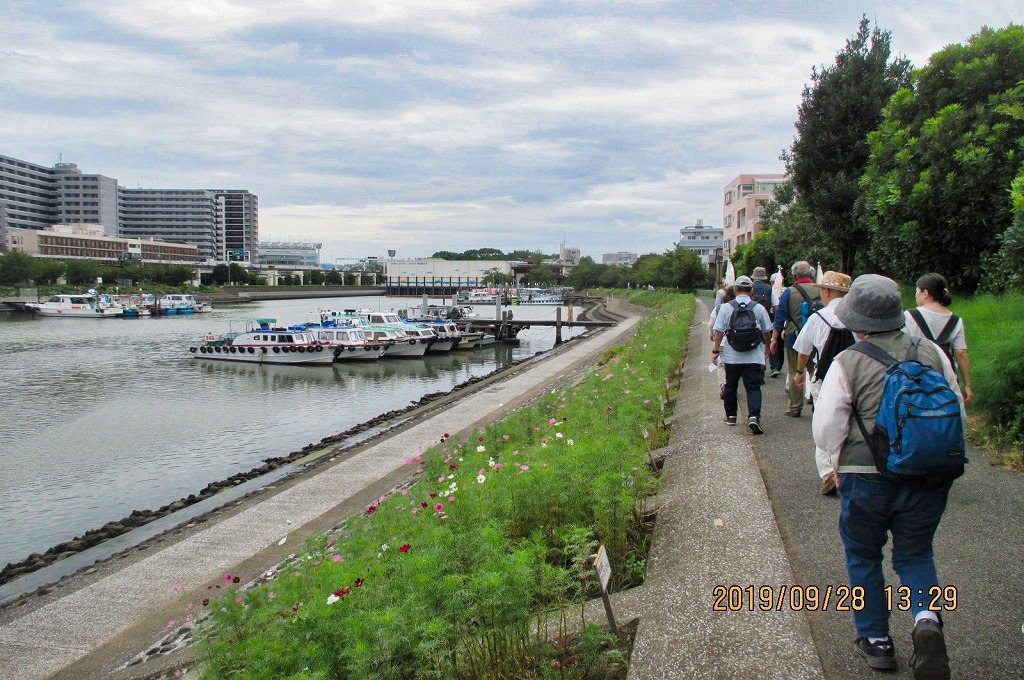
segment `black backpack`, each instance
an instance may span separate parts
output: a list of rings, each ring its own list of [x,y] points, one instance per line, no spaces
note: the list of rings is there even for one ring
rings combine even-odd
[[[835,327],[828,323],[820,312],[815,312],[830,329],[827,339],[817,357],[816,362],[814,376],[817,381],[822,381],[835,357],[840,353],[854,344],[855,338],[852,332],[848,329]]]
[[[725,335],[728,342],[732,349],[738,352],[746,352],[754,349],[763,343],[763,335],[758,325],[756,316],[753,308],[747,304],[733,300],[729,303],[733,308],[728,329]]]
[[[764,308],[770,315],[772,310],[771,293],[771,287],[767,284],[761,281],[756,281],[753,286],[753,290],[751,294],[751,299],[764,307]]]
[[[957,366],[951,346],[950,337],[958,322],[959,318],[956,314],[952,314],[937,337],[934,337],[928,324],[918,309],[915,308],[908,311],[926,338],[940,347],[950,361],[952,367],[956,372]]]

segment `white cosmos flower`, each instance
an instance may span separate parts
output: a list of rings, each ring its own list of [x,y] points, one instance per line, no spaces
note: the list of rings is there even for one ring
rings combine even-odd
[[[327,599],[327,605],[331,605],[338,601],[340,598],[332,593]]]
[[[481,484],[485,482],[487,480],[486,479],[485,475],[481,474],[477,476],[477,482]]]
[[[563,438],[563,434],[559,432],[555,434],[556,439],[557,438]]]
[[[567,444],[571,446],[574,445],[574,440],[572,439],[568,439],[567,442]]]
[[[483,445],[479,445],[476,450],[478,451],[476,452],[484,452],[486,449],[487,448]]]

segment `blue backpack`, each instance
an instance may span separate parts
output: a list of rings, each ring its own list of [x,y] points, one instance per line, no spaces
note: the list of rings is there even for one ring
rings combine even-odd
[[[869,434],[855,408],[854,415],[859,428],[873,454],[876,466],[883,477],[898,481],[939,483],[962,476],[967,461],[960,402],[941,373],[916,360],[920,339],[912,338],[907,360],[900,362],[870,341],[859,342],[850,347],[850,351],[858,351],[884,364],[886,368],[882,395],[873,432]]]

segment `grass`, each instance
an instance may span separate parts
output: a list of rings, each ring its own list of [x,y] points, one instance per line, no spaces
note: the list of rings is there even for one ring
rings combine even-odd
[[[1024,406],[1019,397],[1024,389],[1024,296],[1018,293],[999,295],[985,295],[956,299],[951,309],[963,318],[970,359],[974,399],[969,408],[972,439],[985,448],[991,462],[1024,470]]]
[[[382,496],[360,515],[347,520],[336,535],[319,537],[265,586],[241,590],[225,575],[227,594],[208,604],[212,618],[201,643],[203,675],[208,678],[624,678],[628,659],[621,642],[601,628],[577,625],[580,604],[599,593],[590,557],[603,543],[613,568],[612,591],[638,585],[644,578],[648,538],[638,506],[656,490],[657,480],[646,453],[668,441],[663,425],[668,381],[685,347],[693,310],[692,296],[644,291],[630,301],[654,308],[629,344],[608,351],[581,383],[551,392],[482,431],[460,439],[439,431],[434,448],[407,461],[417,482]]]

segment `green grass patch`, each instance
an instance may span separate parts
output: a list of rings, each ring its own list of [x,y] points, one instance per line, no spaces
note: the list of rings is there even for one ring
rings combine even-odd
[[[576,385],[552,391],[464,440],[438,431],[436,444],[423,455],[411,455],[408,462],[417,482],[379,497],[363,514],[348,519],[337,533],[316,539],[271,582],[257,588],[239,589],[226,574],[228,594],[207,604],[213,620],[201,637],[201,668],[206,678],[625,678],[628,655],[620,641],[596,626],[579,627],[579,604],[599,594],[590,555],[603,543],[613,568],[612,591],[637,586],[644,578],[649,538],[639,502],[656,491],[656,471],[649,466],[648,451],[666,442],[667,382],[683,354],[693,316],[692,296],[645,291],[630,300],[654,308],[630,343],[604,354],[598,366]]]
[[[991,461],[1024,470],[1024,402],[1019,398],[1024,388],[1024,296],[1018,293],[999,295],[986,295],[957,299],[951,309],[963,318],[970,360],[974,400],[969,407],[972,439],[985,448]]]

